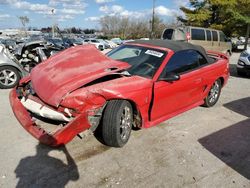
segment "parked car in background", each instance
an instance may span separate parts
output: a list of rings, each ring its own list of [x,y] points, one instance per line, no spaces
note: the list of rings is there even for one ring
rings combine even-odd
[[[2,39],[1,42],[5,47],[9,49],[10,53],[11,52],[15,49],[16,45],[17,45],[16,40],[12,39]]]
[[[106,49],[112,48],[111,47],[108,42],[107,42],[103,39],[97,39],[104,47]]]
[[[0,45],[0,89],[7,89],[12,88],[17,85],[17,84],[23,76],[27,75],[28,73],[28,72],[24,70],[22,66],[20,65],[18,61],[15,61],[15,59],[10,53],[8,49],[4,45]]]
[[[64,43],[68,44],[69,46],[73,46],[82,45],[84,42],[82,38],[66,38],[64,37],[63,39]]]
[[[12,88],[17,85],[17,84],[22,77],[26,75],[38,64],[47,59],[51,56],[55,54],[64,49],[46,40],[40,40],[36,41],[32,41],[21,43],[15,46],[14,50],[9,50],[9,48],[2,44],[0,46],[0,88],[5,89]]]
[[[63,47],[58,45],[54,45],[54,44],[45,40],[40,40],[36,41],[32,41],[24,43],[18,45],[13,53],[13,57],[14,56],[16,61],[27,71],[29,72],[38,64],[47,59],[51,56],[55,54],[64,49]]]
[[[129,39],[127,40],[123,40],[123,44],[134,41],[133,39]],[[139,40],[143,40],[145,39],[141,39]]]
[[[118,45],[120,45],[124,42],[119,38],[112,38],[111,41]]]
[[[248,49],[242,52],[239,58],[237,65],[237,71],[238,75],[243,76],[250,75],[250,48],[248,48]]]
[[[212,52],[206,53],[202,47],[193,45],[189,43],[161,40],[139,40],[124,44],[105,55],[100,52],[92,45],[82,45],[67,49],[57,54],[34,68],[29,76],[23,79],[18,86],[10,92],[10,103],[15,115],[23,127],[32,135],[43,143],[54,146],[66,144],[77,135],[86,130],[90,130],[100,135],[102,142],[108,146],[121,147],[126,144],[129,139],[132,128],[148,128],[190,109],[200,105],[211,107],[218,101],[222,88],[227,82],[229,75],[228,57],[224,54]],[[52,122],[52,124],[45,124],[40,121]]]
[[[105,42],[107,42],[112,49],[118,47],[118,45],[112,41],[110,40],[105,40]]]
[[[86,39],[82,40],[85,42],[83,43],[94,44],[95,45],[97,49],[102,50],[100,51],[104,50],[104,46],[101,42],[96,39],[92,38],[88,38],[90,39]]]
[[[46,40],[52,44],[56,47],[63,49],[70,47],[71,46],[62,39],[63,38],[47,38]]]
[[[167,28],[163,31],[162,35],[162,39],[164,39],[188,42],[197,45],[199,45],[205,48],[205,50],[209,50],[221,52],[230,55],[232,54],[232,44],[222,31],[208,28],[195,27],[191,26],[190,26],[185,27]]]
[[[232,49],[236,51],[240,51],[244,50],[245,46],[245,40],[246,42],[245,37],[235,37],[231,39],[232,41]],[[250,41],[247,43],[250,44]]]

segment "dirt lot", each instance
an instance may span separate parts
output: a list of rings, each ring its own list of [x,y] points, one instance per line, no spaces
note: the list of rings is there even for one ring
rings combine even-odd
[[[120,149],[106,147],[99,143],[94,136],[89,136],[81,140],[77,137],[64,148],[54,149],[41,145],[22,128],[15,118],[9,106],[8,97],[9,90],[0,90],[0,118],[1,122],[0,129],[0,187],[65,187],[171,187],[250,187],[250,88],[250,79],[237,77],[235,71],[235,64],[239,55],[234,53],[231,59],[231,75],[228,85],[223,89],[221,97],[217,105],[209,109],[201,107],[196,108],[169,120],[153,128],[133,132],[129,142],[126,146]]]

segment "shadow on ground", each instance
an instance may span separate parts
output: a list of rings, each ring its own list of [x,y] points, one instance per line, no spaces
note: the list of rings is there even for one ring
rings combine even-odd
[[[203,146],[210,152],[236,171],[240,174],[250,180],[250,119],[249,118],[245,120],[237,123],[231,126],[221,130],[202,138],[198,140],[201,144]],[[223,105],[227,108],[235,112],[245,116],[250,117],[250,112],[249,108],[250,104],[250,97],[249,97],[238,100]]]
[[[230,102],[223,105],[224,107],[228,108],[228,109],[233,111],[242,115],[250,118],[250,97],[245,97],[247,98],[244,98]]]
[[[236,171],[240,174],[250,180],[250,119],[240,122],[229,127],[221,130],[198,140],[201,144],[203,146],[210,152],[218,158]]]
[[[75,181],[79,179],[79,173],[76,164],[73,159],[68,152],[65,146],[61,146],[58,150],[62,151],[66,156],[67,164],[60,160],[56,158],[49,156],[49,152],[56,149],[40,144],[36,146],[37,152],[35,156],[30,156],[25,158],[20,161],[16,169],[15,168],[16,177],[20,179],[17,185],[17,188],[26,187],[24,188],[33,187],[40,188],[51,187],[55,188],[60,187],[64,187],[70,180]]]

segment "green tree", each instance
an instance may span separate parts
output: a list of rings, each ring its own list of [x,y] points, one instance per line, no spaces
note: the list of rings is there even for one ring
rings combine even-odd
[[[249,25],[250,21],[250,0],[202,0],[204,1],[196,0],[190,0],[190,7],[179,7],[184,13],[186,17],[178,17],[178,19],[186,25],[206,27],[209,27],[217,29],[222,30],[229,36],[234,34],[237,35],[241,35],[246,32],[247,25]]]
[[[203,27],[207,27],[211,21],[212,12],[208,3],[208,1],[190,0],[190,7],[186,7],[182,6],[181,5],[180,10],[184,12],[185,16],[185,17],[180,16],[180,17],[177,18],[186,25]]]

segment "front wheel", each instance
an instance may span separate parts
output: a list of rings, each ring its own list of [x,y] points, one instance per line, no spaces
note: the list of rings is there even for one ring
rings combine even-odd
[[[215,81],[210,90],[207,97],[204,100],[204,106],[209,107],[210,107],[214,106],[217,102],[220,96],[221,90],[221,83],[220,79],[219,79]]]
[[[133,110],[131,105],[128,101],[122,100],[113,100],[108,103],[104,111],[102,122],[102,136],[104,144],[114,147],[121,147],[125,145],[129,139],[132,127],[133,119]]]
[[[21,78],[21,77],[17,69],[13,67],[9,66],[3,66],[1,67],[0,68],[0,88],[3,89],[7,89],[12,88],[17,85],[19,81]]]

